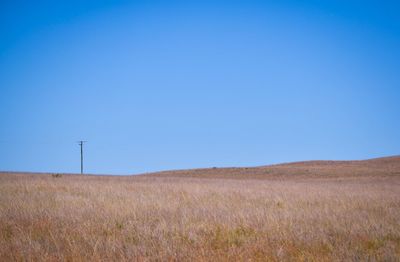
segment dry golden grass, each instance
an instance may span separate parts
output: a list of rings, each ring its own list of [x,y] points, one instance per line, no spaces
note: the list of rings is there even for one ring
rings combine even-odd
[[[400,177],[396,170],[396,164],[383,163],[378,169],[386,172],[369,172],[364,176],[360,173],[342,169],[346,176],[339,176],[340,167],[334,168],[336,173],[325,176],[285,174],[266,176],[262,180],[258,174],[244,178],[245,174],[241,174],[239,179],[230,179],[228,174],[223,174],[224,178],[198,178],[198,172],[185,171],[186,176],[158,175],[131,177],[112,177],[64,175],[59,177],[49,175],[19,174],[0,174],[0,261],[141,261],[145,260],[214,261],[250,260],[257,261],[400,261]],[[307,170],[319,170],[321,165],[314,163],[308,165]]]

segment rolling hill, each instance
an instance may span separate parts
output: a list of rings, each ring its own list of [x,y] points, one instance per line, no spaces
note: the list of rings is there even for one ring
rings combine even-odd
[[[242,261],[399,261],[400,252],[400,156],[359,161],[310,161],[249,168],[215,168],[169,171],[133,176],[113,176],[0,173],[0,261]]]
[[[379,177],[400,175],[400,156],[392,156],[390,157],[377,158],[366,160],[342,161],[308,161],[288,163],[267,166],[251,167],[206,168],[182,170],[165,171],[145,174],[146,176],[169,177],[185,177],[208,178],[256,179],[261,179],[316,178],[336,178],[340,177],[347,178],[375,176],[381,176]]]

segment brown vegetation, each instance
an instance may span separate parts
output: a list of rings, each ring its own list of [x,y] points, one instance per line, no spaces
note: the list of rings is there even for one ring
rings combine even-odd
[[[233,168],[214,168],[166,171],[146,174],[149,175],[163,177],[187,177],[210,178],[250,179],[309,179],[343,178],[347,179],[352,178],[363,178],[372,176],[375,177],[400,176],[400,156],[377,158],[375,159],[359,161],[316,161],[298,162],[268,166]]]
[[[150,175],[130,177],[22,174],[0,174],[0,261],[28,260],[52,261],[56,260],[79,261],[140,261],[144,260],[217,261],[245,260],[260,261],[367,261],[400,261],[400,158],[386,158],[367,161],[341,162],[307,162],[255,168],[225,169],[217,168],[197,170],[164,172]]]

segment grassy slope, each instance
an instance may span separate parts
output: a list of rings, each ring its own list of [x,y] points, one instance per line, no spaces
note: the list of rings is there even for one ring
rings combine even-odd
[[[210,178],[223,178],[246,179],[252,178],[257,179],[284,179],[331,178],[348,178],[374,176],[385,176],[400,175],[400,156],[396,156],[359,161],[313,161],[299,162],[275,165],[255,167],[231,168],[211,168],[201,169],[179,170],[167,171],[145,174],[148,175],[163,177],[187,177]]]
[[[0,174],[0,261],[29,260],[53,261],[57,260],[80,261],[130,261],[134,260],[225,261],[239,260],[280,261],[364,261],[368,260],[389,261],[399,261],[400,253],[400,192],[399,157],[363,161],[343,162],[308,162],[244,169],[213,169],[173,171],[144,176],[126,177],[65,175],[56,178],[50,175],[18,174]]]

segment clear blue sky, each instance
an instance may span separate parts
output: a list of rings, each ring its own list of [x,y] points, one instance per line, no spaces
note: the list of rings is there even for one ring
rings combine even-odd
[[[400,4],[396,1],[316,1],[101,1],[0,1],[0,170],[56,172],[79,172],[79,149],[76,140],[86,140],[86,173],[128,174],[159,170],[219,166],[250,166],[309,159],[357,159],[400,154]]]

